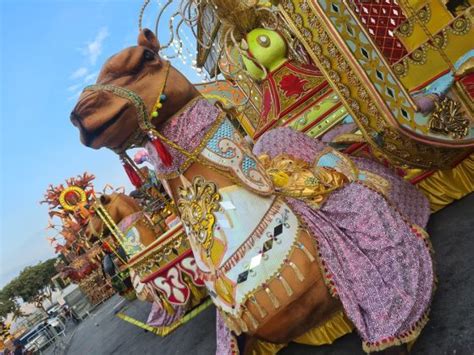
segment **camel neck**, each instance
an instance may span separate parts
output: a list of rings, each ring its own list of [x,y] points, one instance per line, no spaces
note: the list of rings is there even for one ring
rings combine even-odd
[[[191,100],[180,110],[169,119],[161,124],[158,129],[161,134],[169,140],[188,152],[193,153],[200,148],[208,133],[219,118],[225,113],[202,96],[198,96]],[[165,166],[157,156],[155,151],[148,142],[145,146],[148,151],[156,172],[159,178],[172,178],[178,176],[186,168],[188,164],[184,164],[190,159],[179,151],[163,142],[173,158],[173,162],[171,166]]]
[[[203,96],[199,94],[199,95],[193,97],[177,111],[170,116],[170,117],[165,120],[167,121],[162,122],[157,125],[157,129],[161,132],[164,128],[168,126],[170,122],[173,122],[180,119],[180,117],[191,109],[195,106],[197,101],[202,100],[206,100]]]

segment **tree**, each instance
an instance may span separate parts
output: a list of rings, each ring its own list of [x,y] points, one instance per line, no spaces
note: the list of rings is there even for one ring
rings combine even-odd
[[[37,264],[33,266],[29,266],[22,270],[20,274],[2,289],[1,293],[3,293],[5,298],[10,300],[14,303],[13,299],[20,297],[26,302],[31,302],[35,304],[35,306],[44,310],[43,303],[44,300],[51,297],[51,292],[52,288],[51,279],[57,272],[55,268],[56,257]],[[5,310],[9,307],[14,308],[10,303],[6,303]]]
[[[0,290],[0,318],[6,318],[8,314],[14,310],[15,306],[15,304],[13,300],[2,290],[1,292]]]

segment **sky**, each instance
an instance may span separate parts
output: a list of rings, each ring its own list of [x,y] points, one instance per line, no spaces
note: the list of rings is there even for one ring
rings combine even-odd
[[[82,88],[94,82],[102,64],[111,55],[128,46],[135,45],[138,32],[138,15],[142,1],[122,0],[0,0],[0,209],[0,288],[12,279],[25,267],[54,256],[53,249],[46,240],[46,227],[48,223],[47,206],[39,204],[48,185],[63,183],[65,179],[88,171],[96,176],[95,187],[100,191],[107,182],[115,187],[124,186],[130,191],[130,184],[116,155],[107,149],[93,150],[81,145],[77,129],[70,123],[69,115]],[[191,55],[195,54],[195,44],[189,31],[185,31],[185,54],[189,56],[185,62],[173,60],[173,65],[183,72],[192,82],[200,82],[204,78],[191,68]],[[158,11],[159,1],[154,0],[145,17],[144,25],[150,27]],[[168,31],[167,26],[158,31]]]

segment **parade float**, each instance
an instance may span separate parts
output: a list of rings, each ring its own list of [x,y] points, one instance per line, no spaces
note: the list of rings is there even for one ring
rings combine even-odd
[[[71,115],[72,123],[80,129],[82,143],[93,148],[109,147],[120,156],[132,181],[140,181],[140,170],[132,165],[127,150],[144,146],[162,187],[174,203],[170,209],[180,215],[183,233],[192,252],[197,277],[203,281],[218,311],[218,354],[251,350],[274,352],[292,341],[315,345],[328,344],[357,327],[365,351],[372,352],[413,343],[427,323],[435,279],[426,226],[430,207],[422,194],[381,164],[363,157],[367,156],[407,172],[418,168],[443,177],[445,185],[457,190],[458,197],[472,190],[469,166],[473,141],[469,101],[464,101],[470,78],[469,59],[464,41],[457,41],[460,48],[453,71],[438,74],[428,86],[412,88],[381,56],[375,40],[367,37],[379,32],[351,20],[359,10],[362,23],[377,21],[362,14],[369,10],[342,2],[327,3],[312,1],[241,2],[209,0],[183,2],[178,14],[182,15],[176,30],[185,22],[195,29],[201,51],[197,59],[213,76],[222,75],[243,100],[231,107],[210,101],[162,56],[168,45],[163,41],[161,46],[152,30],[139,28],[138,46],[126,48],[105,63],[95,85],[86,87]],[[457,87],[452,81],[440,91],[430,91],[444,74],[455,78]],[[400,49],[396,61],[402,61],[405,54],[395,39],[389,43]],[[257,139],[252,152],[242,133]],[[140,272],[155,272],[151,263]],[[158,16],[156,29],[168,4],[169,0]],[[320,143],[319,138],[346,153]],[[168,279],[181,282],[176,272]],[[450,182],[443,173],[459,178]],[[168,27],[173,30],[174,14]],[[355,140],[358,144],[340,147]]]
[[[280,126],[287,126],[331,144],[353,155],[374,157],[385,164],[393,167],[407,180],[418,186],[430,200],[434,212],[473,191],[473,134],[472,77],[473,53],[471,44],[473,11],[469,3],[430,1],[341,1],[304,1],[247,2],[253,11],[236,12],[231,1],[196,1],[199,15],[182,14],[185,20],[195,26],[198,45],[197,65],[207,70],[212,77],[221,74],[237,86],[246,98],[245,105],[235,104],[241,111],[252,113],[253,120],[241,120],[242,125],[255,141],[268,129]]]
[[[66,184],[61,184],[57,186],[50,185],[45,193],[43,203],[48,205],[50,221],[48,229],[52,234],[48,239],[55,251],[60,256],[56,267],[62,278],[77,284],[93,306],[100,304],[115,293],[110,280],[104,276],[101,266],[102,259],[104,254],[101,245],[96,241],[91,241],[87,238],[86,229],[91,213],[91,208],[94,197],[94,190],[92,182],[95,177],[87,173],[66,180]]]
[[[122,313],[117,314],[122,319],[159,335],[165,336],[194,317],[209,305],[203,282],[198,273],[188,240],[185,236],[182,224],[174,213],[175,209],[169,198],[164,195],[163,191],[152,170],[145,166],[139,168],[138,164],[144,163],[147,159],[146,154],[136,154],[135,160],[123,157],[124,169],[137,189],[131,193],[132,197],[118,191],[101,194],[91,206],[93,213],[88,225],[87,233],[99,239],[112,238],[117,246],[123,251],[119,257],[120,261],[115,263],[118,272],[129,274],[137,296],[140,300],[154,303],[147,324]]]
[[[166,335],[204,309],[209,303],[204,302],[207,296],[202,281],[197,274],[195,263],[181,224],[173,213],[173,207],[169,200],[164,198],[163,191],[153,172],[145,166],[140,169],[133,161],[124,162],[127,171],[137,189],[131,193],[135,198],[126,195],[123,189],[114,189],[108,184],[102,192],[95,192],[92,182],[95,177],[87,173],[67,180],[65,185],[49,186],[42,203],[48,203],[51,220],[48,229],[56,233],[47,239],[60,256],[57,267],[61,277],[78,285],[93,306],[104,301],[117,292],[123,297],[130,300],[135,298],[152,303],[153,307],[149,320],[155,326],[151,327],[140,321],[122,314],[119,317],[150,330],[159,335]]]

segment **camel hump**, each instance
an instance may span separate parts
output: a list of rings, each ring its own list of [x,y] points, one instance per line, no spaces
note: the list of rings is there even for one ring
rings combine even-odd
[[[253,153],[257,156],[266,154],[272,158],[281,154],[286,154],[305,161],[309,163],[313,161],[316,154],[325,148],[325,145],[320,141],[310,137],[303,133],[294,130],[288,127],[279,127],[264,133],[258,140],[254,146]]]

